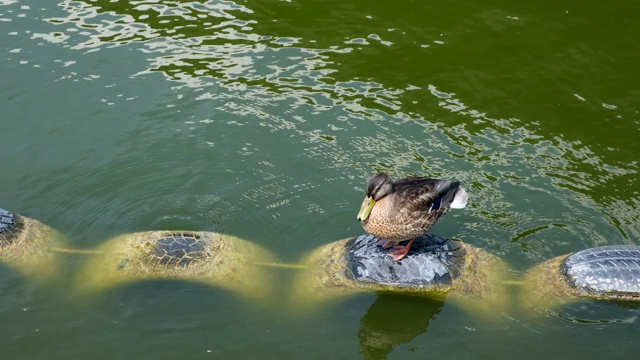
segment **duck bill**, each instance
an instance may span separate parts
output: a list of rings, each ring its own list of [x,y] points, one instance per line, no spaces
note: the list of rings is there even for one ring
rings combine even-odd
[[[360,221],[364,221],[369,217],[370,213],[376,202],[372,197],[368,196],[364,199],[359,212],[356,218]]]

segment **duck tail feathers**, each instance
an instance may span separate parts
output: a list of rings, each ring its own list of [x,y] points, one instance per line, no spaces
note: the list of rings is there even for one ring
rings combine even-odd
[[[466,207],[468,199],[468,197],[467,193],[464,188],[460,187],[459,187],[450,206],[450,208],[457,209],[461,209]]]

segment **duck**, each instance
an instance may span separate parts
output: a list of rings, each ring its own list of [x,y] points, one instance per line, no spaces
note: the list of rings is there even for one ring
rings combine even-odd
[[[369,181],[366,194],[357,217],[366,232],[379,239],[376,244],[390,250],[387,254],[397,261],[403,259],[409,251],[416,238],[428,232],[437,221],[451,209],[461,209],[466,207],[468,199],[467,191],[457,181],[434,179],[423,177],[413,177],[400,179],[395,181],[386,173],[377,173]],[[405,246],[400,243],[409,240]]]

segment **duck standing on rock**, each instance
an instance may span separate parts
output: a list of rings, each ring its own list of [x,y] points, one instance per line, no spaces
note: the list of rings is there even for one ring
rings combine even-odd
[[[466,206],[468,198],[466,191],[455,181],[433,179],[422,177],[406,178],[393,181],[390,176],[384,173],[378,173],[372,177],[369,183],[365,198],[357,217],[366,232],[380,239],[377,244],[387,249],[394,245],[389,255],[396,261],[400,260],[406,256],[416,238],[424,234],[451,208],[460,209]],[[406,240],[410,240],[408,244],[404,246],[398,244]]]

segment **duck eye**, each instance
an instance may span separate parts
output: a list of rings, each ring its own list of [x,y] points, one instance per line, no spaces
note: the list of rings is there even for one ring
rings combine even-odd
[[[374,189],[374,190],[371,194],[371,196],[375,199],[373,200],[377,200],[377,198],[380,194],[381,189],[382,185],[383,184],[378,184]]]

